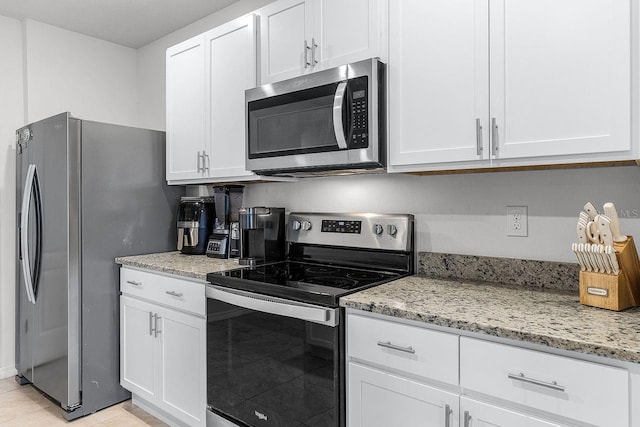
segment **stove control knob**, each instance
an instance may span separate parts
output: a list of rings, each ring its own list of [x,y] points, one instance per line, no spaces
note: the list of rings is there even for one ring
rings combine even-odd
[[[302,229],[307,231],[312,229],[312,223],[309,221],[303,221],[302,224]]]
[[[292,223],[292,228],[295,232],[296,231],[300,230],[301,226],[301,225],[300,221],[296,220],[295,219]]]
[[[373,231],[375,235],[380,235],[382,234],[384,230],[383,226],[379,224],[375,224],[373,228]]]
[[[388,225],[388,229],[387,230],[388,234],[394,237],[396,236],[397,232],[397,228],[396,226],[391,224],[392,225]]]

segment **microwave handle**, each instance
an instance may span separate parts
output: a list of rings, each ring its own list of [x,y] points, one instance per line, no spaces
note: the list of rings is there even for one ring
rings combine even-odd
[[[334,131],[337,142],[340,149],[347,149],[347,144],[344,133],[343,124],[343,110],[344,98],[347,86],[347,82],[340,82],[337,87],[334,98],[333,109],[333,121]]]

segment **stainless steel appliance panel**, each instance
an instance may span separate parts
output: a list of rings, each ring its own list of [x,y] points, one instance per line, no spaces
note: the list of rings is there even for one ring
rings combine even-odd
[[[69,280],[73,274],[70,270],[70,252],[79,250],[70,246],[69,231],[73,226],[73,218],[68,215],[69,197],[69,188],[74,186],[68,174],[68,163],[69,147],[67,143],[67,114],[62,114],[34,124],[28,127],[33,137],[23,145],[22,152],[19,156],[22,170],[34,164],[39,186],[42,208],[42,232],[41,236],[42,254],[39,278],[34,281],[33,292],[35,299],[33,306],[34,314],[32,324],[27,326],[28,340],[32,340],[31,360],[33,372],[30,381],[38,388],[60,403],[63,408],[75,407],[80,401],[79,367],[77,363],[70,365],[70,349],[79,349],[79,306],[76,301],[69,304],[69,295],[78,295],[78,283]],[[27,248],[23,247],[23,254],[37,246],[37,241],[32,237]],[[18,280],[24,283],[25,278],[22,271]],[[35,226],[30,223],[29,232],[33,233]],[[71,358],[77,358],[78,351],[73,351]],[[23,193],[31,190],[23,187]],[[29,214],[30,218],[37,216]]]
[[[126,399],[130,394],[119,386],[119,268],[113,261],[115,257],[174,250],[177,203],[184,191],[184,187],[167,185],[164,174],[165,156],[165,133],[83,120],[81,124],[82,140],[81,235],[82,257],[82,361],[83,413],[90,413],[113,402]]]
[[[247,168],[261,174],[272,175],[286,175],[318,173],[334,170],[361,169],[381,170],[386,162],[385,153],[384,64],[374,58],[247,90],[245,94],[246,102],[246,112]]]

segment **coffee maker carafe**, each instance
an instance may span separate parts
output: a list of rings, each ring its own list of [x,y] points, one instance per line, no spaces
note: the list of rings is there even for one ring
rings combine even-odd
[[[285,208],[263,207],[246,207],[239,210],[240,248],[239,264],[252,266],[264,263],[278,261],[284,259],[285,253],[285,221],[284,223],[285,212]]]
[[[177,222],[178,237],[177,240],[177,249],[184,254],[201,255],[205,254],[208,238],[212,231],[214,226],[215,216],[215,208],[214,199],[210,197],[182,197],[179,204]]]

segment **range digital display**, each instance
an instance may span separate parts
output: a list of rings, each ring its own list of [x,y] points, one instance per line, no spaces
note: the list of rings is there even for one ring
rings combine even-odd
[[[342,233],[361,234],[361,221],[357,221],[335,220],[323,220],[321,232]]]

